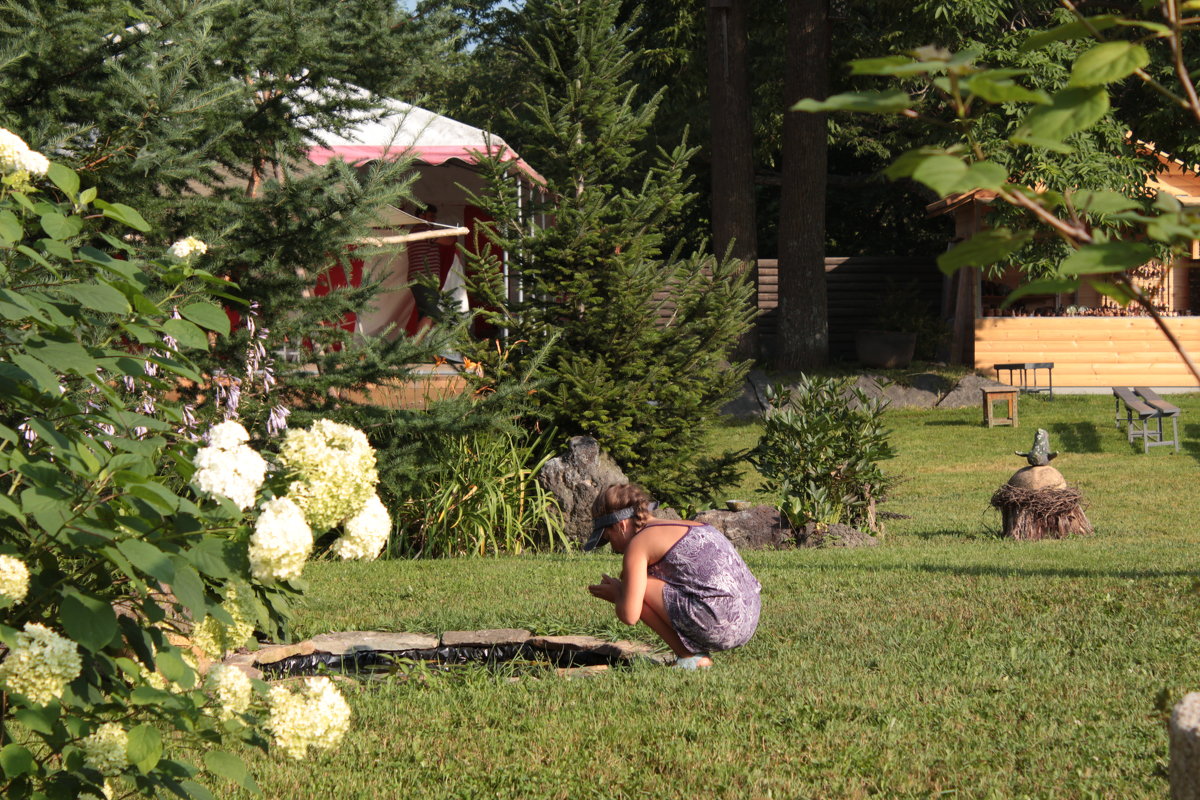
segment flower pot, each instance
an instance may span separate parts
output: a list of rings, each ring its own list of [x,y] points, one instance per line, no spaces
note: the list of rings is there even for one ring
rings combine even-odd
[[[900,368],[908,366],[911,362],[915,351],[916,333],[885,331],[859,330],[856,337],[856,353],[858,361],[864,366],[880,368]]]

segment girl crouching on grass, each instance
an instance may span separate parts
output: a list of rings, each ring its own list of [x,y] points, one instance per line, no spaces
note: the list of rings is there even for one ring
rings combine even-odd
[[[607,540],[616,552],[624,555],[621,580],[603,574],[600,583],[587,587],[591,594],[614,604],[617,617],[628,626],[644,621],[675,652],[677,666],[688,669],[708,668],[712,663],[709,653],[741,646],[751,638],[759,621],[761,586],[727,538],[713,526],[692,521],[659,520],[650,514],[657,505],[641,487],[631,484],[609,486],[600,493],[593,504],[593,534],[583,548],[591,551]]]

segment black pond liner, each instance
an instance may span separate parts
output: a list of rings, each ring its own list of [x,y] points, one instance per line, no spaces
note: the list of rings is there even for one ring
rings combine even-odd
[[[620,655],[607,655],[585,650],[546,650],[523,643],[488,646],[444,646],[430,649],[390,650],[359,650],[344,654],[335,654],[323,652],[292,656],[273,663],[258,665],[268,680],[316,674],[328,671],[347,675],[368,677],[374,675],[406,672],[405,664],[423,664],[430,669],[445,670],[468,665],[479,665],[499,671],[535,673],[555,668],[568,668],[605,665],[612,667],[630,666],[628,660]]]

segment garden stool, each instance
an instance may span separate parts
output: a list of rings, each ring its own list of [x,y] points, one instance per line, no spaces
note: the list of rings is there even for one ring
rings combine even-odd
[[[984,421],[988,428],[1001,425],[1019,426],[1018,419],[1018,407],[1019,387],[990,386],[981,388],[982,400],[984,412]],[[995,417],[993,403],[997,401],[1007,401],[1007,417]]]
[[[1054,362],[1018,362],[1016,363],[1001,363],[992,365],[998,376],[1001,371],[1008,371],[1008,384],[1017,386],[1024,393],[1048,392],[1051,399],[1053,399],[1053,388],[1052,371],[1054,366]],[[1046,370],[1048,384],[1038,384],[1038,369]],[[1014,383],[1014,376],[1016,372],[1020,372],[1020,384]],[[1032,376],[1032,384],[1028,381]]]

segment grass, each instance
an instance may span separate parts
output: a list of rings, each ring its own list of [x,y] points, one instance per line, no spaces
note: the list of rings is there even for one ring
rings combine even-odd
[[[758,633],[746,647],[721,655],[707,674],[644,667],[588,679],[509,679],[476,669],[452,676],[347,688],[356,723],[340,749],[298,765],[256,755],[249,758],[267,797],[602,798],[689,796],[728,798],[1159,798],[1167,795],[1165,714],[1185,692],[1200,688],[1200,660],[1196,659],[1198,492],[1200,394],[1172,398],[1184,409],[1185,452],[1135,451],[1113,427],[1110,397],[1021,398],[1021,428],[981,428],[981,411],[897,411],[889,414],[898,457],[887,466],[907,478],[885,508],[909,516],[891,523],[882,548],[748,553],[746,558],[764,586],[764,613]],[[314,563],[305,571],[312,587],[297,617],[297,634],[365,628],[432,632],[490,627],[527,627],[538,633],[577,632],[654,641],[644,628],[625,629],[583,586],[620,565],[607,553],[362,564]],[[999,516],[986,505],[991,493],[1023,462],[1011,452],[1029,448],[1036,427],[1048,429],[1064,476],[1083,490],[1097,534],[1094,538],[1021,544],[995,539]],[[729,426],[713,446],[746,447],[758,434],[754,425]]]

